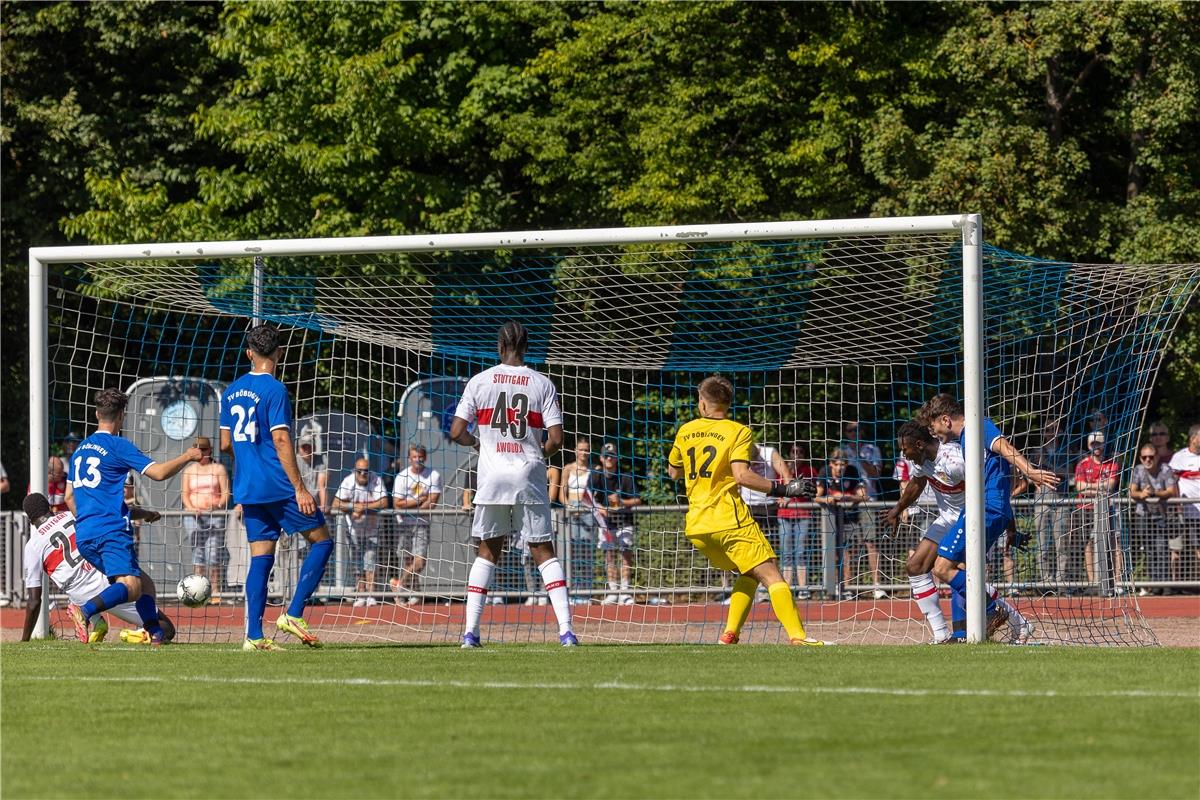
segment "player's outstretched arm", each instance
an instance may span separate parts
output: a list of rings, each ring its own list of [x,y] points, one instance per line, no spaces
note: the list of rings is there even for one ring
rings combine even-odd
[[[741,486],[775,497],[799,497],[813,494],[814,490],[813,484],[807,478],[795,478],[785,483],[778,484],[752,471],[748,463],[739,461],[731,462],[731,471],[736,482]]]
[[[562,449],[563,437],[563,430],[561,425],[552,425],[547,430],[547,438],[543,445],[543,453],[546,458],[551,458]]]
[[[143,475],[157,481],[164,481],[174,476],[192,462],[202,460],[202,452],[197,448],[193,446],[179,456],[167,462],[157,462],[150,465],[143,471]]]
[[[305,486],[301,478],[296,460],[295,452],[289,430],[285,427],[277,427],[271,432],[277,455],[286,475],[294,490],[298,506],[301,512],[306,515],[313,515],[316,511],[316,502]]]
[[[1033,484],[1040,487],[1056,487],[1060,481],[1059,475],[1051,471],[1036,468],[1004,437],[999,437],[992,444],[992,451],[1004,458]]]
[[[475,435],[468,432],[468,422],[460,417],[455,417],[452,422],[451,426],[450,435],[451,440],[460,445],[467,447],[478,448],[479,444],[479,440]]]
[[[162,516],[160,512],[140,507],[130,507],[130,516],[131,520],[143,521],[152,523],[160,520]]]
[[[924,476],[919,476],[907,482],[896,504],[884,516],[882,521],[885,527],[895,528],[903,511],[912,505],[919,497],[928,483],[928,478]]]

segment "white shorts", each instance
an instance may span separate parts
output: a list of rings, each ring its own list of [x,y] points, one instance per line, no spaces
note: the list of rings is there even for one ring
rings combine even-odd
[[[945,513],[938,516],[926,529],[922,535],[922,538],[932,540],[935,544],[939,544],[945,535],[958,521],[959,512],[953,512],[953,514]]]
[[[631,525],[614,529],[600,530],[598,541],[598,548],[602,550],[611,550],[632,551],[634,544],[634,529]]]
[[[480,539],[491,539],[513,535],[522,536],[524,543],[533,544],[553,541],[554,528],[549,505],[513,504],[511,505],[476,505],[472,525],[471,536]]]

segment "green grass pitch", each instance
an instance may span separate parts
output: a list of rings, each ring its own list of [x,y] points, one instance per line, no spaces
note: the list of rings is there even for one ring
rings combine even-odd
[[[293,646],[280,653],[243,653],[235,646],[142,647],[41,642],[3,646],[1,791],[5,798],[47,797],[362,798],[387,797],[914,797],[1193,798],[1200,796],[1200,650],[977,647],[844,647],[825,650],[768,646],[587,646],[574,650],[545,646],[494,646],[466,652],[450,647],[328,647],[317,652]]]

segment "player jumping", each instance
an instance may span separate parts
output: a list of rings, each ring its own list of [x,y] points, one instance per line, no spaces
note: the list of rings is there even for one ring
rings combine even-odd
[[[775,497],[798,497],[814,494],[810,481],[797,477],[786,484],[776,483],[751,471],[753,441],[750,429],[726,417],[733,398],[732,384],[720,376],[706,378],[698,387],[700,417],[680,427],[669,455],[668,471],[672,479],[684,478],[688,500],[685,533],[690,542],[718,569],[741,573],[733,585],[726,627],[719,639],[719,644],[737,644],[759,584],[767,590],[774,613],[794,645],[825,645],[829,643],[807,637],[788,584],[782,578],[774,552],[740,494],[740,486]]]
[[[283,352],[278,329],[268,324],[253,328],[246,336],[246,354],[253,368],[228,387],[222,396],[220,415],[221,450],[235,457],[233,491],[235,502],[241,505],[251,558],[245,582],[246,600],[246,635],[243,651],[272,651],[280,649],[271,638],[265,637],[262,628],[267,596],[268,579],[274,564],[277,541],[281,533],[300,534],[310,543],[290,606],[276,620],[277,629],[297,637],[304,645],[319,647],[321,643],[302,617],[305,605],[321,580],[333,549],[322,513],[301,478],[291,435],[292,410],[287,388],[274,376]]]
[[[458,444],[479,449],[472,536],[479,539],[477,557],[469,570],[463,648],[480,648],[480,620],[487,592],[508,535],[522,536],[540,573],[558,622],[559,640],[564,647],[579,645],[574,633],[564,570],[554,551],[554,532],[549,504],[546,460],[561,450],[563,438],[561,409],[553,382],[525,365],[524,356],[528,347],[528,333],[520,322],[507,322],[498,333],[498,350],[501,363],[470,378],[456,409],[449,437]],[[475,422],[477,436],[467,430]]]
[[[984,454],[985,530],[985,552],[991,548],[1014,520],[1010,499],[1012,485],[1010,468],[1015,467],[1035,486],[1055,487],[1060,480],[1054,472],[1035,468],[1005,437],[989,418],[983,419]],[[966,540],[966,511],[964,507],[955,523],[941,539],[932,571],[935,577],[949,584],[954,595],[952,620],[956,636],[965,637],[966,575],[960,565],[965,561]],[[948,394],[937,394],[917,411],[916,419],[943,442],[957,441],[965,454],[967,450],[965,439],[965,417],[961,404]],[[1007,603],[1000,606],[989,591],[987,636],[991,635],[1009,616]]]
[[[89,640],[88,621],[102,611],[133,602],[153,646],[168,640],[159,620],[153,581],[139,569],[135,543],[128,522],[129,509],[124,500],[124,490],[127,473],[132,469],[154,480],[164,481],[178,473],[190,462],[200,460],[203,454],[196,446],[166,463],[154,462],[131,443],[120,436],[128,397],[116,388],[98,391],[95,397],[96,432],[83,440],[72,454],[68,465],[66,501],[76,520],[76,543],[78,552],[107,578],[109,586],[82,605],[68,604],[68,611],[73,621],[77,638],[83,643]]]
[[[34,528],[24,547],[24,577],[27,593],[25,618],[21,641],[30,641],[41,607],[43,572],[67,595],[70,603],[81,606],[102,592],[108,584],[106,577],[79,554],[75,541],[75,517],[68,511],[53,513],[46,495],[31,492],[23,501],[23,510]],[[105,610],[110,614],[139,627],[121,631],[123,641],[134,643],[150,643],[150,634],[143,628],[141,618],[133,602],[128,602]],[[90,627],[88,643],[102,642],[108,631],[108,624],[101,612],[88,619]],[[174,639],[175,629],[171,620],[160,610],[157,617],[164,634],[163,642]],[[156,522],[162,516],[156,512],[142,509],[131,509],[143,521]]]

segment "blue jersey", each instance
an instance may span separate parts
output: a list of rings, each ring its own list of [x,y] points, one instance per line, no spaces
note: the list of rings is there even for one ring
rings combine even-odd
[[[271,375],[251,372],[238,379],[227,388],[221,399],[220,429],[230,431],[234,457],[233,497],[236,503],[251,504],[269,503],[293,497],[296,492],[281,465],[271,433],[278,428],[290,429],[292,422],[291,406],[286,387]]]
[[[1011,516],[1010,494],[1011,490],[1011,466],[1006,459],[992,450],[994,443],[1004,435],[988,417],[983,419],[983,438],[986,445],[984,453],[984,480],[985,506],[989,509],[1006,513]],[[963,449],[964,457],[968,454],[965,427],[960,436],[959,442]]]
[[[98,431],[82,441],[70,458],[67,467],[67,480],[71,483],[76,509],[76,541],[86,541],[114,534],[129,534],[127,516],[129,512],[124,500],[124,487],[129,470],[135,470],[140,474],[154,462],[126,439],[103,431]]]

